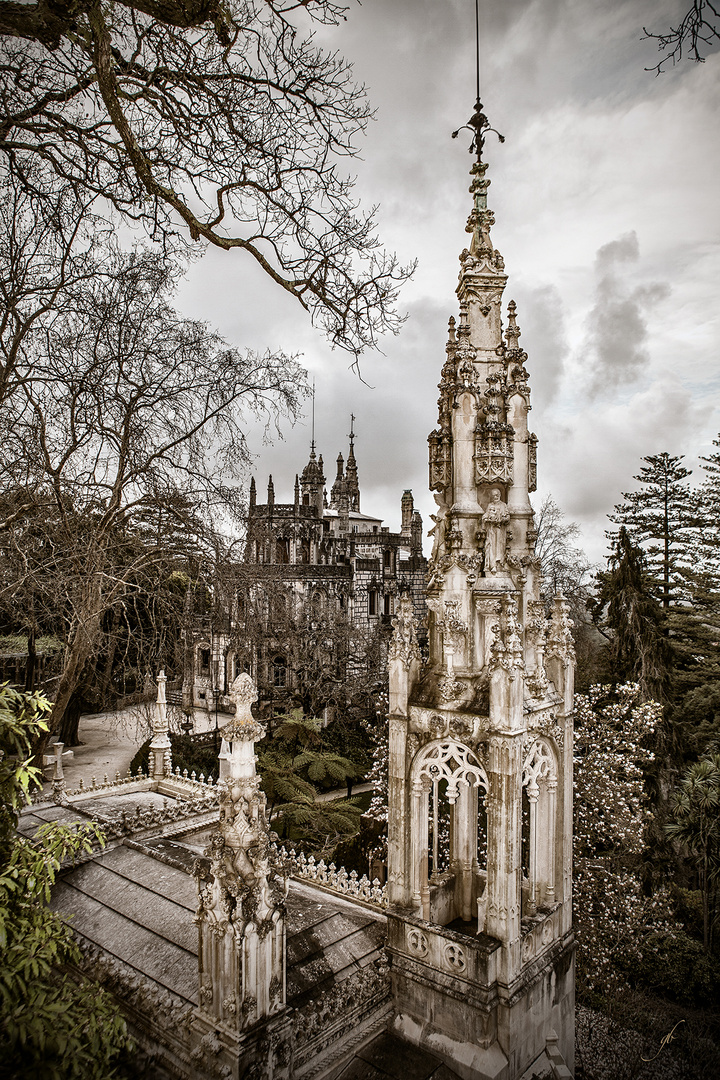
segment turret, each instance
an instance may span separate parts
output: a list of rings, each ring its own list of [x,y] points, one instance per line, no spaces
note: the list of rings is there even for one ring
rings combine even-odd
[[[304,505],[315,506],[319,518],[323,516],[323,489],[325,482],[325,478],[323,474],[323,463],[322,456],[316,457],[314,441],[312,442],[309,460],[300,477],[300,486],[302,493],[302,501]]]
[[[504,263],[491,238],[492,212],[487,209],[487,165],[480,157],[488,121],[479,102],[470,121],[477,158],[471,169],[472,208],[466,227],[472,238],[460,256],[458,321],[451,319],[441,376],[437,428],[430,434],[430,483],[437,505],[428,578],[428,662],[421,667],[413,651],[411,609],[397,621],[390,652],[389,677],[388,946],[391,954],[397,1030],[430,1049],[434,1047],[469,1080],[501,1075],[507,1080],[529,1075],[556,1030],[565,1060],[573,1063],[573,1004],[571,870],[572,798],[572,643],[565,602],[558,598],[548,621],[540,593],[540,565],[533,549],[533,514],[528,495],[535,485],[535,437],[528,432],[530,401],[526,353],[520,349],[516,305],[511,300],[503,336]],[[414,526],[411,497],[403,496],[403,531]]]
[[[339,453],[337,459],[337,470],[335,480],[331,489],[330,498],[330,506],[335,509],[338,509],[338,503],[341,496],[345,491],[344,466],[344,461],[342,453]]]
[[[411,490],[407,489],[403,492],[401,503],[401,535],[410,537],[413,512],[413,499]]]

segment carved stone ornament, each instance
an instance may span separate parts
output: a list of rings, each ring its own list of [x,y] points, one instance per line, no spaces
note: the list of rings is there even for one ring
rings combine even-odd
[[[250,674],[242,673],[236,677],[232,684],[228,695],[231,701],[235,704],[236,712],[232,720],[220,730],[220,736],[228,742],[237,740],[248,741],[256,741],[263,738],[266,730],[253,717],[251,711],[251,705],[258,700],[258,693]]]
[[[528,439],[528,488],[529,492],[534,492],[537,488],[537,436],[531,433]]]
[[[569,605],[563,596],[559,594],[553,598],[553,605],[548,627],[546,653],[548,657],[558,657],[567,662],[573,662],[575,654],[572,632],[573,623],[569,616]]]
[[[407,934],[407,943],[409,951],[421,957],[427,956],[428,952],[428,941],[426,935],[416,928],[412,927],[408,927]]]
[[[466,958],[465,953],[461,946],[454,943],[450,943],[445,946],[444,952],[445,960],[449,969],[454,972],[463,972],[466,968]]]
[[[441,699],[446,702],[454,701],[461,697],[466,686],[452,674],[448,673],[439,680],[438,687],[439,694]]]
[[[421,656],[417,640],[412,599],[407,594],[400,597],[398,614],[393,620],[393,633],[389,648],[388,655],[389,660],[400,660],[408,667],[413,660],[420,660]]]
[[[510,484],[513,480],[514,470],[514,432],[510,425],[496,423],[483,425],[476,431],[474,460],[475,464],[475,480],[477,484],[490,483]]]
[[[514,597],[510,596],[504,598],[502,602],[502,615],[501,624],[491,627],[494,637],[489,652],[489,665],[491,669],[503,668],[509,672],[518,671],[524,671],[524,653],[521,636],[522,630],[517,617],[517,602]]]
[[[436,431],[429,436],[429,484],[430,490],[443,490],[450,485],[452,477],[452,437],[448,432]]]
[[[443,779],[447,781],[447,799],[453,805],[459,794],[458,785],[462,783],[488,790],[488,783],[485,771],[476,756],[467,746],[453,740],[444,740],[429,745],[422,750],[413,765],[413,781],[420,784],[423,780],[437,782]]]
[[[535,800],[538,795],[538,779],[546,779],[557,782],[557,772],[555,760],[552,750],[546,742],[536,738],[524,756],[522,782],[527,788],[528,797]]]
[[[487,616],[499,616],[501,609],[501,602],[499,597],[490,599],[475,597],[475,606],[476,610],[480,615]]]

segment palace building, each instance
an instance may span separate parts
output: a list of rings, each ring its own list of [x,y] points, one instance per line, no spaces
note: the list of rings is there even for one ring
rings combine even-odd
[[[424,621],[427,562],[422,553],[422,518],[414,508],[411,490],[405,490],[400,501],[401,530],[392,533],[378,517],[361,510],[361,495],[354,446],[353,416],[347,462],[338,454],[335,479],[328,495],[322,456],[317,457],[313,440],[308,462],[295,480],[293,502],[276,502],[273,479],[269,478],[266,502],[258,503],[255,481],[251,480],[245,557],[232,576],[223,602],[215,605],[215,615],[197,621],[192,650],[187,652],[183,703],[190,707],[226,709],[229,705],[228,690],[239,671],[250,672],[258,687],[261,715],[286,712],[295,707],[327,714],[342,706],[337,694],[324,697],[318,684],[323,672],[334,672],[333,684],[345,683],[370,650],[385,663],[392,619],[402,594],[411,597],[417,619]]]

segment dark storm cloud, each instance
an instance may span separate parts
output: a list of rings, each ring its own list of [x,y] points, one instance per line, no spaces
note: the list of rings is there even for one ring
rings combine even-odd
[[[639,246],[636,232],[631,232],[601,247],[596,255],[595,270],[597,280],[595,302],[588,319],[588,333],[584,352],[586,363],[589,367],[589,391],[592,398],[603,393],[634,382],[648,365],[650,358],[646,345],[649,336],[646,316],[655,305],[670,295],[669,285],[662,283],[643,284],[632,288],[623,273],[623,264],[633,264],[639,262]]]

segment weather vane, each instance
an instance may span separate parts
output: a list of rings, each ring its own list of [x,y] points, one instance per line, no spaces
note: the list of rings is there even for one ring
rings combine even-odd
[[[473,138],[469,148],[470,153],[476,152],[478,162],[481,162],[486,132],[494,132],[502,144],[506,138],[490,125],[486,115],[482,111],[483,107],[480,98],[480,46],[479,23],[479,0],[475,0],[476,28],[476,100],[474,112],[467,124],[452,132],[452,137],[456,138],[462,130],[470,130],[473,134]]]

